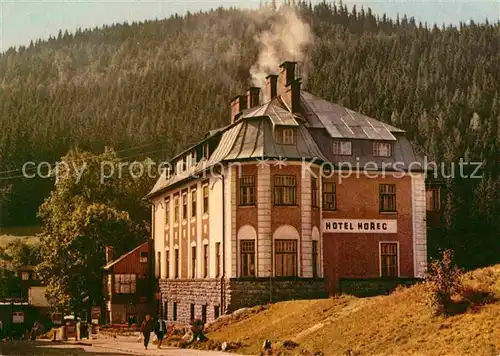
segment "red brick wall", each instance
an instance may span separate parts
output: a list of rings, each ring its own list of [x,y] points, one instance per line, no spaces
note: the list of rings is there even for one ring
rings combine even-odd
[[[247,225],[252,225],[257,231],[257,205],[250,206],[240,206],[240,185],[239,176],[241,171],[241,175],[253,175],[255,178],[255,203],[257,204],[257,192],[258,188],[257,183],[257,170],[258,168],[254,165],[242,165],[241,168],[238,168],[233,172],[237,174],[236,181],[237,210],[236,214],[236,231],[238,231],[242,226]]]
[[[323,233],[324,247],[324,269],[327,280],[327,287],[330,293],[334,292],[338,285],[339,278],[376,278],[380,276],[379,265],[379,241],[399,241],[399,247],[400,277],[413,277],[412,207],[411,194],[411,178],[380,177],[375,179],[362,176],[358,178],[353,176],[349,178],[343,178],[340,184],[335,176],[325,181],[337,181],[337,210],[333,212],[323,210],[323,218],[328,219],[342,218],[349,219],[398,219],[398,234],[390,234]],[[379,213],[379,184],[396,184],[396,207],[397,213]]]
[[[282,225],[290,225],[295,227],[300,235],[301,231],[301,216],[302,218],[301,209],[301,166],[288,166],[284,167],[271,167],[271,191],[272,207],[271,228],[272,234],[279,227]],[[275,175],[296,175],[296,206],[274,206],[274,189]]]

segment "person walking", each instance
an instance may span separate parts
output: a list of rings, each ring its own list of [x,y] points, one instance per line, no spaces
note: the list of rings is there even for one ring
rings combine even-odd
[[[153,322],[150,315],[146,315],[146,319],[142,322],[141,326],[140,331],[143,335],[144,346],[146,350],[147,349],[149,342],[151,334],[152,331],[153,333],[154,327]]]
[[[156,323],[155,330],[154,330],[158,340],[158,344],[157,347],[160,348],[161,348],[162,341],[165,335],[167,330],[167,326],[165,321],[162,316],[159,316],[157,321]]]

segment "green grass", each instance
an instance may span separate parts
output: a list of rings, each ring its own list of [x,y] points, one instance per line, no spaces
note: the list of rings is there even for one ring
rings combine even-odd
[[[286,351],[286,355],[311,354],[320,351],[325,355],[373,355],[464,355],[487,356],[500,354],[500,304],[498,300],[479,306],[465,313],[445,318],[432,316],[424,301],[424,285],[418,285],[408,288],[399,290],[390,295],[370,298],[359,298],[344,296],[321,300],[293,301],[274,304],[270,308],[248,316],[242,320],[231,322],[217,322],[207,336],[215,341],[240,341],[244,346],[237,351],[248,354],[259,354],[264,340],[269,339],[275,346],[287,340],[295,341],[299,345],[295,349]],[[500,299],[500,265],[471,272],[464,279],[464,285],[481,290],[487,289]]]

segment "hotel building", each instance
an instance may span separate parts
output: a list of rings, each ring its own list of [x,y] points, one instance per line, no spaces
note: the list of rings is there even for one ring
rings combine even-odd
[[[296,62],[285,62],[280,67],[279,75],[269,74],[264,92],[254,87],[231,101],[231,122],[228,126],[209,132],[204,139],[172,159],[172,168],[162,175],[147,197],[152,203],[152,239],[160,309],[170,321],[185,323],[196,317],[210,321],[222,314],[247,306],[290,299],[315,298],[336,294],[349,284],[356,286],[368,281],[397,281],[422,277],[426,262],[426,207],[425,176],[420,162],[404,131],[325,100],[301,89],[301,81],[296,76]]]

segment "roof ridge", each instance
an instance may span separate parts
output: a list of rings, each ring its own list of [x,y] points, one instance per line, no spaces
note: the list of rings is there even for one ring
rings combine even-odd
[[[145,245],[149,243],[147,242],[145,242],[141,244],[128,252],[122,255],[117,259],[113,261],[111,261],[102,268],[104,269],[108,269],[131,254]]]

